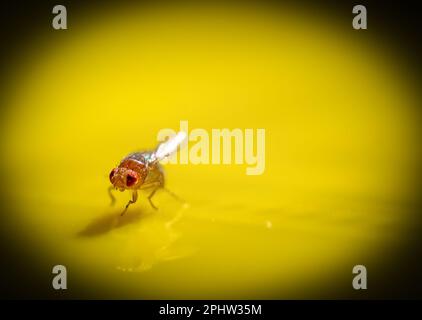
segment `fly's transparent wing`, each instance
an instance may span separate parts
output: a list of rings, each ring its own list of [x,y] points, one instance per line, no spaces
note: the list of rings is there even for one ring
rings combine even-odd
[[[159,161],[169,156],[175,152],[176,152],[178,148],[185,140],[187,136],[186,132],[180,131],[173,137],[164,142],[159,145],[155,152],[155,157],[157,161]]]

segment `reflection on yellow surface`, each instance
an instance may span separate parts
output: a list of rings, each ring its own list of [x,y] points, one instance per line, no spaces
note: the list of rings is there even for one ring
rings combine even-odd
[[[291,9],[278,13],[258,9],[158,8],[145,11],[134,7],[129,10],[115,11],[85,24],[76,18],[66,34],[46,46],[45,52],[29,55],[10,94],[8,111],[3,118],[1,141],[6,192],[15,213],[6,219],[15,220],[17,241],[37,252],[37,259],[48,265],[62,264],[68,267],[70,289],[73,281],[91,290],[94,297],[167,298],[270,298],[318,296],[318,290],[328,290],[338,277],[342,287],[351,287],[351,270],[355,264],[376,264],[381,255],[394,256],[390,246],[406,240],[405,227],[411,220],[407,208],[413,197],[411,177],[414,173],[416,143],[414,98],[409,94],[403,74],[371,46],[338,33],[333,26]],[[186,200],[189,205],[183,206],[162,191],[154,199],[160,210],[154,212],[144,195],[123,217],[118,216],[131,195],[119,192],[117,206],[110,207],[107,193],[109,171],[127,154],[138,149],[155,148],[157,132],[163,128],[178,128],[180,120],[188,120],[191,128],[266,128],[266,170],[262,176],[246,176],[246,165],[166,165],[168,188]]]

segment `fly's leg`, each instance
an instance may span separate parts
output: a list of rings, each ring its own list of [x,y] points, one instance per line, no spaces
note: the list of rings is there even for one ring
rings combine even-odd
[[[113,206],[115,204],[116,200],[116,199],[112,193],[112,192],[114,189],[113,185],[112,187],[111,185],[108,189],[108,193],[110,197],[111,201],[110,206]]]
[[[143,187],[142,189],[145,189],[155,187],[148,197],[149,202],[152,207],[156,210],[158,210],[158,208],[153,204],[152,199],[152,198],[159,189],[163,189],[164,190],[168,193],[175,199],[180,202],[184,204],[186,204],[186,202],[174,193],[168,189],[163,186],[162,182],[154,182]]]
[[[143,189],[155,188],[153,190],[148,197],[148,200],[150,204],[153,209],[158,210],[158,208],[153,204],[152,199],[158,189],[163,188],[163,183],[161,180],[159,181],[152,182],[142,186],[142,190]]]
[[[187,203],[171,191],[164,187],[164,175],[163,170],[159,167],[157,167],[154,171],[154,176],[153,181],[150,182],[145,184],[141,187],[142,189],[153,188],[154,188],[148,197],[151,207],[155,209],[156,210],[158,209],[154,204],[152,201],[152,197],[154,196],[158,189],[162,188],[174,198],[178,201],[184,204],[186,204]]]
[[[164,190],[168,193],[175,199],[180,202],[184,204],[186,203],[186,201],[182,199],[177,195],[170,190],[164,187],[163,186],[163,190]]]
[[[158,208],[154,205],[152,201],[152,197],[154,196],[156,192],[160,187],[161,186],[159,186],[155,188],[148,197],[149,202],[153,209],[154,208],[156,210],[158,210]]]
[[[130,199],[129,201],[125,207],[125,208],[121,214],[121,216],[123,216],[127,210],[130,205],[135,203],[137,201],[138,195],[137,191],[135,190],[133,190],[132,197],[131,201]]]

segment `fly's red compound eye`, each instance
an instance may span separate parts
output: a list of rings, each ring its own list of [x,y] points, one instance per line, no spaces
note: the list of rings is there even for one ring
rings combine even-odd
[[[111,180],[114,175],[116,171],[116,169],[114,169],[110,172],[109,176],[110,182]]]
[[[137,179],[135,179],[137,178],[129,174],[128,176],[127,174],[126,181],[126,185],[129,187],[133,186],[136,182]]]

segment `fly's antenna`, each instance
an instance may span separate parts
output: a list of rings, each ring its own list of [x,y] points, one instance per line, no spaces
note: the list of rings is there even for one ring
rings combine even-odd
[[[170,138],[166,141],[160,144],[157,148],[154,154],[155,156],[155,161],[160,161],[167,157],[176,152],[179,146],[184,142],[187,137],[187,136],[186,132],[180,131],[175,136]]]

